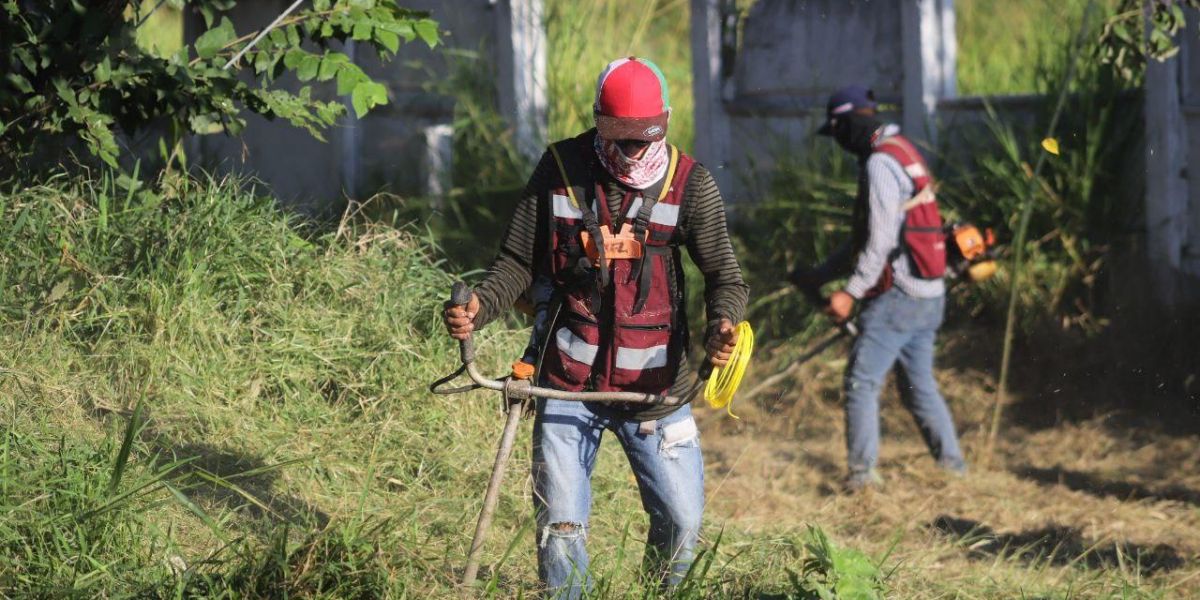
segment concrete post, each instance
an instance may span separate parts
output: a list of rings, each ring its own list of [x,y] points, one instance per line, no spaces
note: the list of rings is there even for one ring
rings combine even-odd
[[[731,170],[731,140],[730,117],[723,104],[725,89],[728,84],[728,74],[732,72],[732,65],[723,64],[732,58],[727,52],[723,55],[724,22],[737,9],[727,0],[691,0],[691,39],[693,78],[695,144],[693,155],[711,171],[720,189],[727,194],[732,192],[733,174]]]
[[[423,158],[423,171],[425,178],[423,186],[425,195],[434,198],[435,208],[441,208],[441,201],[445,194],[449,192],[451,180],[453,127],[447,123],[429,126],[424,128],[425,152]]]
[[[500,109],[513,126],[518,151],[531,161],[536,161],[541,155],[547,143],[546,58],[546,41],[542,0],[491,0],[498,10],[496,21],[496,33],[499,76],[498,83]]]
[[[1155,296],[1168,305],[1176,304],[1181,295],[1182,250],[1186,244],[1189,194],[1188,170],[1189,158],[1188,124],[1182,108],[1181,64],[1187,53],[1186,43],[1179,55],[1164,62],[1150,61],[1146,72],[1144,109],[1146,178],[1145,182],[1146,256],[1155,289]]]
[[[902,15],[902,33],[904,76],[903,91],[903,130],[911,138],[931,144],[936,144],[935,116],[938,100],[956,96],[956,44],[953,0],[917,0],[905,3]]]

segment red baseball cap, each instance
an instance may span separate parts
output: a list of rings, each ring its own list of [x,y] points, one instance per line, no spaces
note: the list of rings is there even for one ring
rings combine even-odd
[[[629,57],[611,61],[598,77],[594,107],[596,124],[601,137],[610,140],[632,139],[648,141],[659,141],[665,137],[670,111],[667,84],[661,70],[651,61],[634,57]]]

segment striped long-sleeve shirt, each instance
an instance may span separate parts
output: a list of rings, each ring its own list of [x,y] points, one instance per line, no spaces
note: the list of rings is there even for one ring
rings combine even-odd
[[[858,300],[877,283],[891,257],[894,285],[906,294],[920,298],[931,298],[941,296],[946,292],[943,279],[926,280],[913,276],[908,259],[902,253],[898,255],[894,252],[900,242],[901,229],[906,218],[902,207],[914,194],[913,182],[896,159],[878,151],[870,156],[865,166],[869,192],[869,207],[868,238],[865,246],[858,256],[854,270],[844,289]]]
[[[710,325],[723,318],[735,323],[742,320],[750,291],[744,280],[729,238],[723,201],[711,172],[697,163],[689,177],[676,233],[705,279],[704,293],[707,319]],[[545,152],[529,180],[502,242],[499,253],[484,279],[476,288],[481,306],[475,320],[477,329],[493,320],[529,288],[538,270],[548,263],[550,208],[548,200],[552,186],[557,182],[557,167],[551,153]],[[610,214],[620,214],[620,205],[628,189],[605,173],[599,177],[609,204]],[[671,393],[679,393],[690,388],[696,376],[684,358]],[[626,415],[643,420],[656,418],[672,411],[671,406]]]

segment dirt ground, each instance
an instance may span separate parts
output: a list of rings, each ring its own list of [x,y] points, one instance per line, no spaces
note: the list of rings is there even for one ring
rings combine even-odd
[[[800,523],[817,523],[840,542],[882,557],[896,543],[885,565],[896,570],[890,581],[896,597],[1200,597],[1200,429],[1195,427],[1194,396],[1150,397],[1167,384],[1130,381],[1113,370],[1123,368],[1098,353],[1090,358],[1075,353],[1069,367],[1052,359],[1028,360],[1014,372],[1013,393],[991,461],[984,455],[995,387],[993,358],[974,351],[972,331],[945,334],[938,377],[956,419],[971,471],[961,480],[937,471],[912,420],[891,386],[884,396],[880,471],[886,482],[881,490],[849,495],[839,490],[846,460],[840,386],[846,348],[843,342],[810,362],[785,384],[754,399],[740,398],[734,406],[740,421],[713,409],[698,409],[706,455],[710,519],[757,536]],[[760,351],[747,386],[780,369],[797,348]],[[1149,390],[1147,398],[1119,398]]]

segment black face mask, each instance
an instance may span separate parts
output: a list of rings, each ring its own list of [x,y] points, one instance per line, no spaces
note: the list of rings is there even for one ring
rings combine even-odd
[[[873,149],[872,141],[876,132],[884,125],[874,116],[857,113],[850,113],[837,119],[833,132],[833,137],[845,150],[862,158],[869,156]]]

